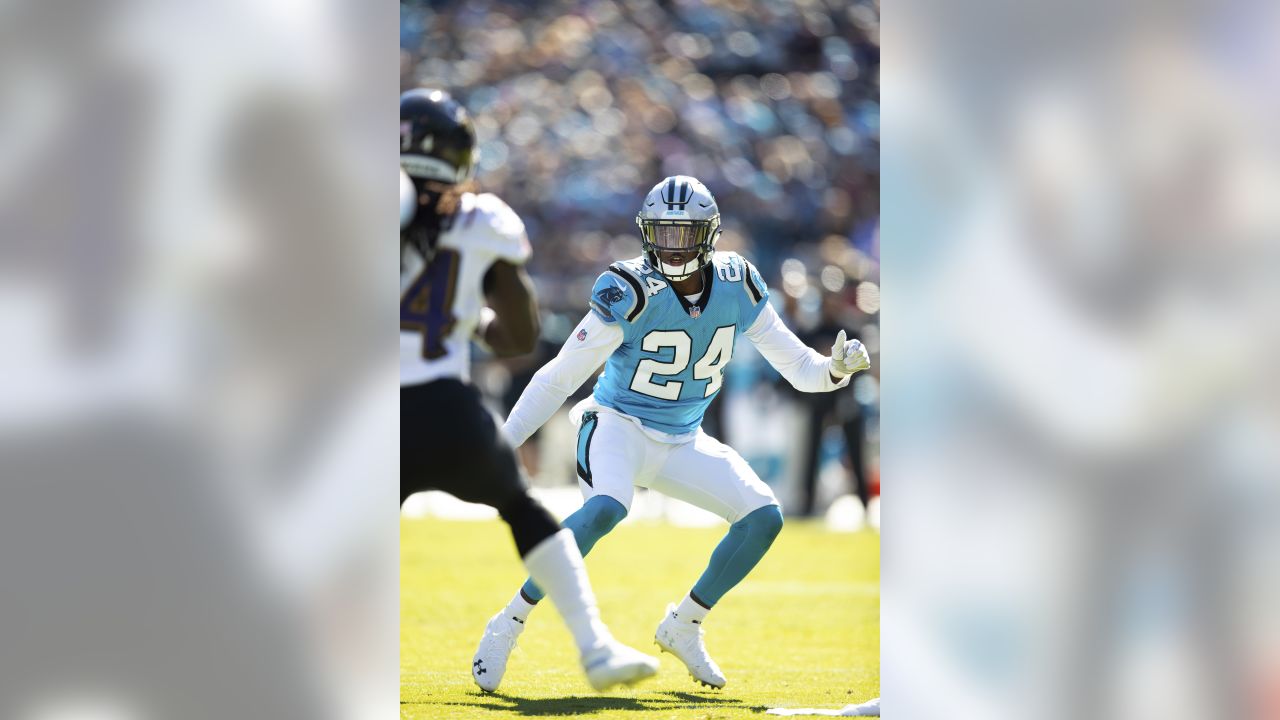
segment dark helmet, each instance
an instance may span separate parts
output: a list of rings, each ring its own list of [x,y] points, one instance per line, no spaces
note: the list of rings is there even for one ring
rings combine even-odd
[[[401,167],[413,178],[452,184],[463,182],[471,176],[476,156],[476,140],[474,128],[467,111],[446,92],[432,89],[414,89],[402,94],[400,100]]]

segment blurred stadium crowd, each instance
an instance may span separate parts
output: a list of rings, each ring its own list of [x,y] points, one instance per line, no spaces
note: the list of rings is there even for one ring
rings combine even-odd
[[[481,364],[475,380],[509,407],[533,371],[556,351],[584,311],[592,282],[609,262],[640,254],[633,217],[644,192],[667,174],[692,174],[706,183],[720,204],[725,230],[717,247],[741,252],[760,268],[789,324],[813,347],[826,349],[840,326],[852,329],[878,358],[879,258],[879,3],[843,0],[773,1],[562,0],[555,2],[407,2],[401,4],[401,89],[424,86],[448,89],[473,112],[480,146],[478,183],[506,200],[525,220],[535,252],[530,266],[544,314],[544,342],[539,354],[502,367]],[[875,459],[876,373],[862,381],[846,399],[803,399],[778,386],[775,392],[802,417],[812,418],[800,444],[826,457],[842,455],[839,445],[853,448],[846,461],[866,501]],[[810,488],[821,464],[800,456],[751,458],[769,482]],[[727,396],[784,382],[766,365],[761,372],[737,372],[728,379]],[[733,442],[735,420],[716,406],[706,428]],[[728,412],[755,414],[761,405],[748,403]],[[797,490],[793,497],[810,507],[814,493]]]

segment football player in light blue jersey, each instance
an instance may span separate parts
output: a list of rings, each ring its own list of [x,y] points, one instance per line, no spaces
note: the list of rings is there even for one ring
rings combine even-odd
[[[738,335],[745,335],[792,385],[804,392],[826,392],[846,387],[852,375],[871,366],[863,345],[840,332],[829,359],[805,346],[784,324],[770,305],[768,290],[756,268],[734,252],[714,252],[721,226],[717,203],[703,184],[689,176],[673,176],[657,184],[646,196],[636,220],[642,235],[642,256],[612,264],[597,280],[588,301],[590,309],[555,359],[539,370],[509,415],[502,432],[518,447],[562,406],[568,396],[605,364],[591,396],[570,413],[578,426],[577,473],[585,505],[564,521],[584,555],[627,514],[636,486],[648,488],[713,512],[731,523],[728,533],[713,552],[706,570],[680,602],[669,605],[654,638],[662,649],[679,657],[696,681],[719,689],[727,678],[708,654],[702,637],[703,621],[717,602],[755,567],[782,528],[782,515],[774,494],[737,452],[700,430],[704,411],[719,390]],[[508,604],[490,620],[475,656],[500,680],[512,649],[542,591],[528,581]]]

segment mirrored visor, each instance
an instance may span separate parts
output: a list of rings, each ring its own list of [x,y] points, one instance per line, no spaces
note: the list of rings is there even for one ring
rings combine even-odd
[[[649,242],[661,250],[684,250],[696,248],[706,237],[708,228],[704,225],[664,225],[649,225],[645,227]]]

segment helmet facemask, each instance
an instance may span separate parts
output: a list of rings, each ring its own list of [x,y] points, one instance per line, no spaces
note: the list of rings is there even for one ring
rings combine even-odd
[[[720,221],[718,214],[707,220],[648,219],[637,217],[636,222],[641,232],[643,249],[651,265],[669,280],[676,281],[685,279],[698,272],[708,264],[720,231]],[[681,252],[682,262],[674,265],[665,262],[666,255],[676,251]]]

